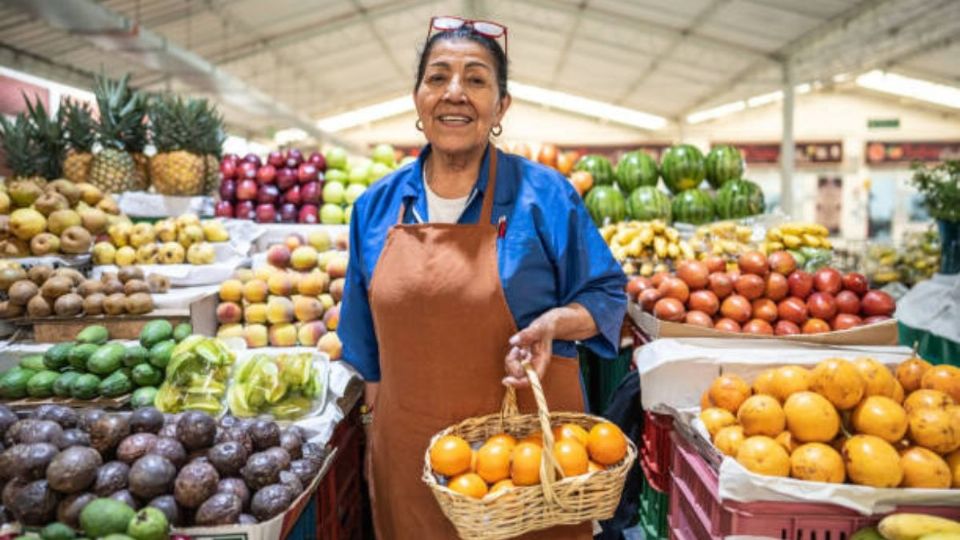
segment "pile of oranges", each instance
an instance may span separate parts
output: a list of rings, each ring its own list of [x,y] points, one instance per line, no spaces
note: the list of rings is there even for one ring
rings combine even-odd
[[[754,473],[812,481],[855,484],[887,488],[960,488],[960,368],[948,365],[933,366],[915,355],[892,370],[870,357],[852,359],[827,358],[811,369],[793,365],[765,370],[755,377],[752,386],[737,375],[727,374],[716,378],[702,396],[700,417],[718,450]]]
[[[429,452],[432,472],[446,479],[446,486],[454,491],[477,499],[516,487],[540,484],[540,470],[543,448],[542,433],[537,431],[519,440],[510,434],[500,433],[489,438],[475,449],[463,438],[455,435],[446,435],[436,440]],[[553,455],[565,478],[602,470],[621,461],[627,453],[627,441],[621,430],[612,423],[602,422],[594,425],[589,432],[579,425],[568,423],[553,427],[554,442]]]

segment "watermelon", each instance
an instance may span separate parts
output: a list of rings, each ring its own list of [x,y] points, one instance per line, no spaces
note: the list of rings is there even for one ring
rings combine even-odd
[[[671,219],[671,202],[669,196],[655,187],[649,186],[641,186],[634,190],[628,197],[626,201],[626,207],[628,216],[632,219],[642,221],[658,219],[669,223]]]
[[[737,148],[729,145],[720,145],[711,149],[706,158],[705,164],[706,168],[706,178],[709,183],[714,189],[718,189],[728,181],[741,178],[744,170],[744,161],[740,152]]]
[[[640,186],[657,186],[659,175],[657,163],[649,154],[639,150],[626,153],[621,158],[616,167],[615,172],[617,183],[623,193],[631,193]]]
[[[733,179],[726,182],[717,192],[715,200],[716,213],[720,219],[732,219],[755,215],[763,213],[765,209],[764,195],[760,187],[754,182],[743,179]]]
[[[672,214],[674,222],[688,223],[697,225],[710,222],[714,220],[714,202],[707,192],[696,189],[690,189],[682,192],[674,197],[672,204]]]
[[[698,148],[688,144],[683,144],[667,148],[661,157],[660,172],[668,189],[674,194],[687,190],[697,188],[705,177],[705,167],[703,155]]]
[[[626,207],[624,199],[622,195],[618,189],[612,186],[596,186],[589,191],[585,199],[585,205],[591,217],[598,226],[602,226],[608,223],[614,223],[622,221],[625,217],[626,213]]]
[[[598,186],[603,185],[609,186],[613,184],[615,179],[612,166],[610,162],[606,157],[596,154],[589,154],[582,157],[575,166],[573,170],[590,172],[594,180],[594,185]]]

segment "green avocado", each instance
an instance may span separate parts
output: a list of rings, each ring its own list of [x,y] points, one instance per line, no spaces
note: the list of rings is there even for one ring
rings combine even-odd
[[[149,351],[143,346],[138,344],[126,348],[123,362],[125,366],[132,367],[149,361]]]
[[[156,344],[150,348],[150,364],[159,369],[164,370],[169,362],[173,351],[176,346],[176,342],[171,339]]]
[[[155,386],[161,383],[164,375],[162,371],[148,363],[133,366],[131,377],[134,383],[138,386]]]
[[[68,356],[68,362],[71,367],[77,370],[86,371],[86,365],[87,361],[99,348],[99,346],[95,344],[80,344],[70,349]]]
[[[124,535],[135,514],[134,510],[122,502],[107,498],[99,498],[86,505],[81,512],[79,520],[81,527],[86,535],[92,538],[101,538],[116,534]]]
[[[43,355],[29,355],[22,358],[19,363],[21,367],[35,371],[40,371],[48,369],[44,361]]]
[[[191,324],[185,322],[177,325],[174,330],[173,335],[174,340],[178,342],[182,341],[188,337],[193,334],[193,328]]]
[[[123,345],[116,343],[109,343],[98,348],[87,360],[86,365],[87,371],[100,375],[108,375],[122,367],[126,351]]]
[[[75,345],[75,342],[58,343],[50,348],[44,353],[44,363],[47,369],[60,370],[69,365],[69,353]]]
[[[153,406],[157,392],[157,388],[152,386],[144,386],[134,391],[131,398],[131,408],[136,409],[143,407]]]
[[[0,398],[9,399],[19,399],[27,396],[27,385],[29,380],[38,372],[20,367],[9,370],[0,377]]]
[[[67,372],[61,373],[53,385],[53,394],[60,397],[70,397],[73,382],[82,374],[76,371],[65,371]]]
[[[92,374],[87,373],[81,375],[74,380],[71,385],[71,397],[78,399],[90,399],[94,398],[98,395],[100,382],[100,378]]]
[[[27,392],[30,397],[41,398],[49,397],[53,395],[53,386],[56,380],[59,376],[58,372],[49,370],[45,370],[37,373],[30,378],[27,384]]]
[[[129,378],[121,371],[116,371],[101,381],[98,387],[99,393],[105,397],[116,397],[130,392],[133,388],[133,384]]]
[[[72,540],[76,538],[76,535],[73,529],[63,523],[57,522],[49,524],[41,530],[40,534],[41,540]]]
[[[140,342],[143,347],[150,349],[155,345],[159,343],[173,338],[174,330],[170,322],[166,320],[161,319],[148,322],[143,328],[140,334]]]
[[[109,339],[109,334],[107,328],[101,325],[92,325],[87,327],[77,334],[76,339],[77,343],[87,343],[100,345],[106,343]]]

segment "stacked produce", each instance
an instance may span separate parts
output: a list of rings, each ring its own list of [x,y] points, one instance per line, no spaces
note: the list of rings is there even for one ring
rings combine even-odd
[[[765,370],[755,377],[752,386],[736,374],[726,374],[716,378],[702,396],[700,416],[717,449],[756,474],[787,477],[816,482],[850,483],[881,488],[913,488],[946,489],[960,486],[960,368],[948,365],[933,366],[918,357],[909,358],[892,370],[870,357],[852,359],[826,358],[811,369],[793,365]]]
[[[343,292],[348,258],[346,253],[330,249],[331,243],[329,235],[324,231],[313,231],[305,239],[299,235],[290,235],[284,243],[271,246],[266,253],[267,264],[252,271],[248,269],[238,270],[234,277],[221,285],[219,295],[221,301],[217,308],[217,318],[220,325],[217,336],[244,338],[248,347],[265,347],[316,346],[336,360],[340,354],[340,343],[335,332],[339,319],[340,302]]]
[[[123,267],[135,264],[180,264],[184,262],[195,265],[212,264],[216,257],[213,243],[229,241],[229,234],[221,220],[200,220],[196,214],[185,214],[174,218],[170,217],[152,224],[146,223],[131,224],[127,222],[116,223],[107,229],[107,235],[93,246],[93,254],[95,265],[115,265]]]
[[[177,415],[164,414],[151,407],[140,408],[128,414],[110,414],[96,408],[79,412],[63,406],[42,406],[28,418],[18,419],[10,410],[0,406],[0,431],[7,448],[0,456],[0,479],[5,510],[24,527],[54,527],[69,536],[77,528],[90,538],[125,538],[111,535],[125,534],[136,540],[154,540],[166,537],[168,525],[176,527],[256,524],[282,514],[315,479],[327,456],[326,448],[306,441],[306,433],[295,425],[282,429],[269,419],[243,420],[227,415],[218,422],[205,413],[192,411]]]
[[[167,338],[157,343],[166,343],[164,353],[169,349],[169,359],[165,366],[165,379],[155,395],[154,406],[163,412],[176,413],[188,410],[201,411],[215,416],[223,412],[223,399],[226,392],[226,382],[236,356],[219,340],[198,335],[189,335],[174,345]],[[151,350],[159,345],[154,344]]]
[[[151,101],[149,111],[151,137],[157,153],[149,159],[149,176],[154,190],[159,194],[185,196],[206,194],[214,191],[220,178],[218,161],[224,136],[222,116],[205,100],[185,99],[178,96],[162,96]]]
[[[813,272],[829,264],[833,258],[832,245],[828,238],[828,230],[821,225],[812,223],[789,223],[770,228],[766,231],[764,239],[759,242],[752,242],[754,232],[752,227],[741,225],[733,221],[723,221],[697,227],[691,242],[702,259],[710,255],[719,256],[732,263],[742,254],[749,251],[758,251],[766,255],[786,249],[794,258],[799,268],[809,272]]]
[[[660,219],[667,221],[701,224],[720,219],[735,219],[763,213],[765,206],[763,193],[757,184],[742,178],[743,161],[738,150],[729,146],[714,147],[705,159],[695,146],[683,144],[668,148],[663,153],[659,167],[652,157],[640,150],[623,154],[615,169],[605,157],[593,154],[584,156],[578,161],[570,178],[576,186],[587,186],[585,201],[588,210],[598,226],[628,218],[637,220]],[[673,196],[672,200],[666,193],[657,189],[658,181],[662,176],[665,186]],[[700,187],[705,179],[716,193],[715,197]]]
[[[24,316],[34,319],[49,317],[99,316],[140,315],[151,312],[154,308],[152,293],[164,293],[169,287],[169,280],[163,276],[152,275],[145,277],[143,271],[136,267],[123,268],[120,273],[105,273],[100,280],[87,279],[79,271],[69,268],[53,268],[47,265],[37,265],[26,271],[16,263],[0,270],[0,291],[5,292],[8,298],[0,303],[0,320]]]
[[[556,170],[565,176],[569,176],[574,185],[577,185],[572,174],[573,168],[579,157],[579,153],[575,151],[560,151],[555,144],[549,143],[540,144],[535,156],[531,148],[526,144],[521,142],[512,144],[508,143],[501,146],[504,151],[524,157]],[[585,191],[581,191],[579,187],[576,187],[582,196]]]
[[[147,136],[144,121],[146,114],[146,96],[131,89],[128,83],[131,75],[127,74],[117,82],[102,76],[97,77],[94,92],[98,107],[98,121],[91,127],[96,135],[96,150],[88,161],[82,144],[72,143],[78,166],[73,175],[77,177],[86,177],[88,181],[107,193],[118,193],[145,188],[145,177],[146,161],[142,151]],[[71,133],[71,140],[86,137],[82,132]],[[89,126],[81,123],[71,126],[75,131]],[[82,163],[89,163],[88,171],[82,171]]]
[[[601,235],[607,243],[616,259],[624,263],[624,271],[629,275],[637,274],[649,277],[655,273],[667,271],[669,264],[694,257],[694,252],[688,242],[680,239],[678,231],[668,226],[662,220],[640,222],[636,221],[621,222],[602,227],[600,231]]]
[[[930,278],[939,270],[941,250],[939,235],[935,229],[923,232],[904,235],[903,245],[899,249],[885,245],[872,245],[867,249],[866,273],[871,282],[877,286],[881,286],[894,282],[899,282],[909,286]]]
[[[98,397],[114,398],[135,391],[133,401],[135,406],[152,403],[156,388],[163,379],[164,370],[174,346],[172,326],[166,321],[159,320],[148,323],[143,330],[140,345],[128,346],[110,340],[108,329],[99,325],[92,325],[79,332],[73,341],[53,345],[42,354],[26,356],[17,365],[0,376],[0,398],[11,400],[25,398],[48,398],[55,397],[88,400]],[[190,328],[178,328],[178,334],[189,334]]]
[[[315,355],[311,353],[296,353],[275,355],[257,354],[247,359],[238,365],[230,381],[227,400],[231,414],[240,417],[252,417],[264,413],[279,419],[292,419],[301,417],[313,410],[315,398],[322,398],[326,388],[322,377],[325,372],[320,364],[315,362]]]
[[[789,252],[779,251],[766,256],[759,252],[746,252],[737,259],[738,270],[726,271],[726,263],[720,257],[712,256],[700,261],[682,261],[673,274],[662,273],[650,278],[635,276],[627,285],[627,293],[660,320],[679,322],[729,332],[772,335],[812,334],[848,329],[889,319],[895,310],[895,302],[886,292],[869,289],[865,276],[854,272],[843,274],[833,268],[821,268],[812,274],[798,269],[796,261]]]
[[[520,439],[509,433],[500,433],[487,438],[475,451],[463,437],[446,435],[437,439],[429,450],[431,470],[448,489],[466,496],[479,499],[501,492],[541,484],[542,432],[536,431]],[[554,442],[553,455],[565,478],[596,473],[620,462],[628,452],[626,438],[615,424],[600,421],[588,431],[580,425],[569,423],[552,427]]]

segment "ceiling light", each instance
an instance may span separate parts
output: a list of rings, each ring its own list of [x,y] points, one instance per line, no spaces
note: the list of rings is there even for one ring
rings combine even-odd
[[[407,94],[402,96],[379,103],[322,119],[317,122],[317,128],[329,132],[335,132],[409,112],[415,109],[413,99]]]
[[[548,106],[558,109],[644,129],[653,130],[660,129],[667,125],[667,119],[662,117],[637,110],[562,92],[556,91],[522,83],[512,82],[509,85],[511,95],[515,98],[520,100]]]
[[[751,97],[746,100],[748,107],[755,107],[776,102],[783,98],[783,91],[778,91]]]
[[[301,141],[307,138],[308,134],[304,130],[297,128],[290,128],[277,131],[274,135],[274,141],[277,146],[282,146]]]
[[[803,83],[794,87],[794,91],[798,94],[803,94],[811,92],[811,84],[807,83]]]
[[[885,72],[879,70],[875,70],[857,77],[856,82],[859,86],[878,91],[925,101],[953,108],[960,108],[960,88]]]
[[[725,116],[744,110],[747,106],[746,102],[741,100],[736,102],[729,103],[712,108],[699,111],[692,113],[686,117],[686,121],[691,124],[695,124]]]

